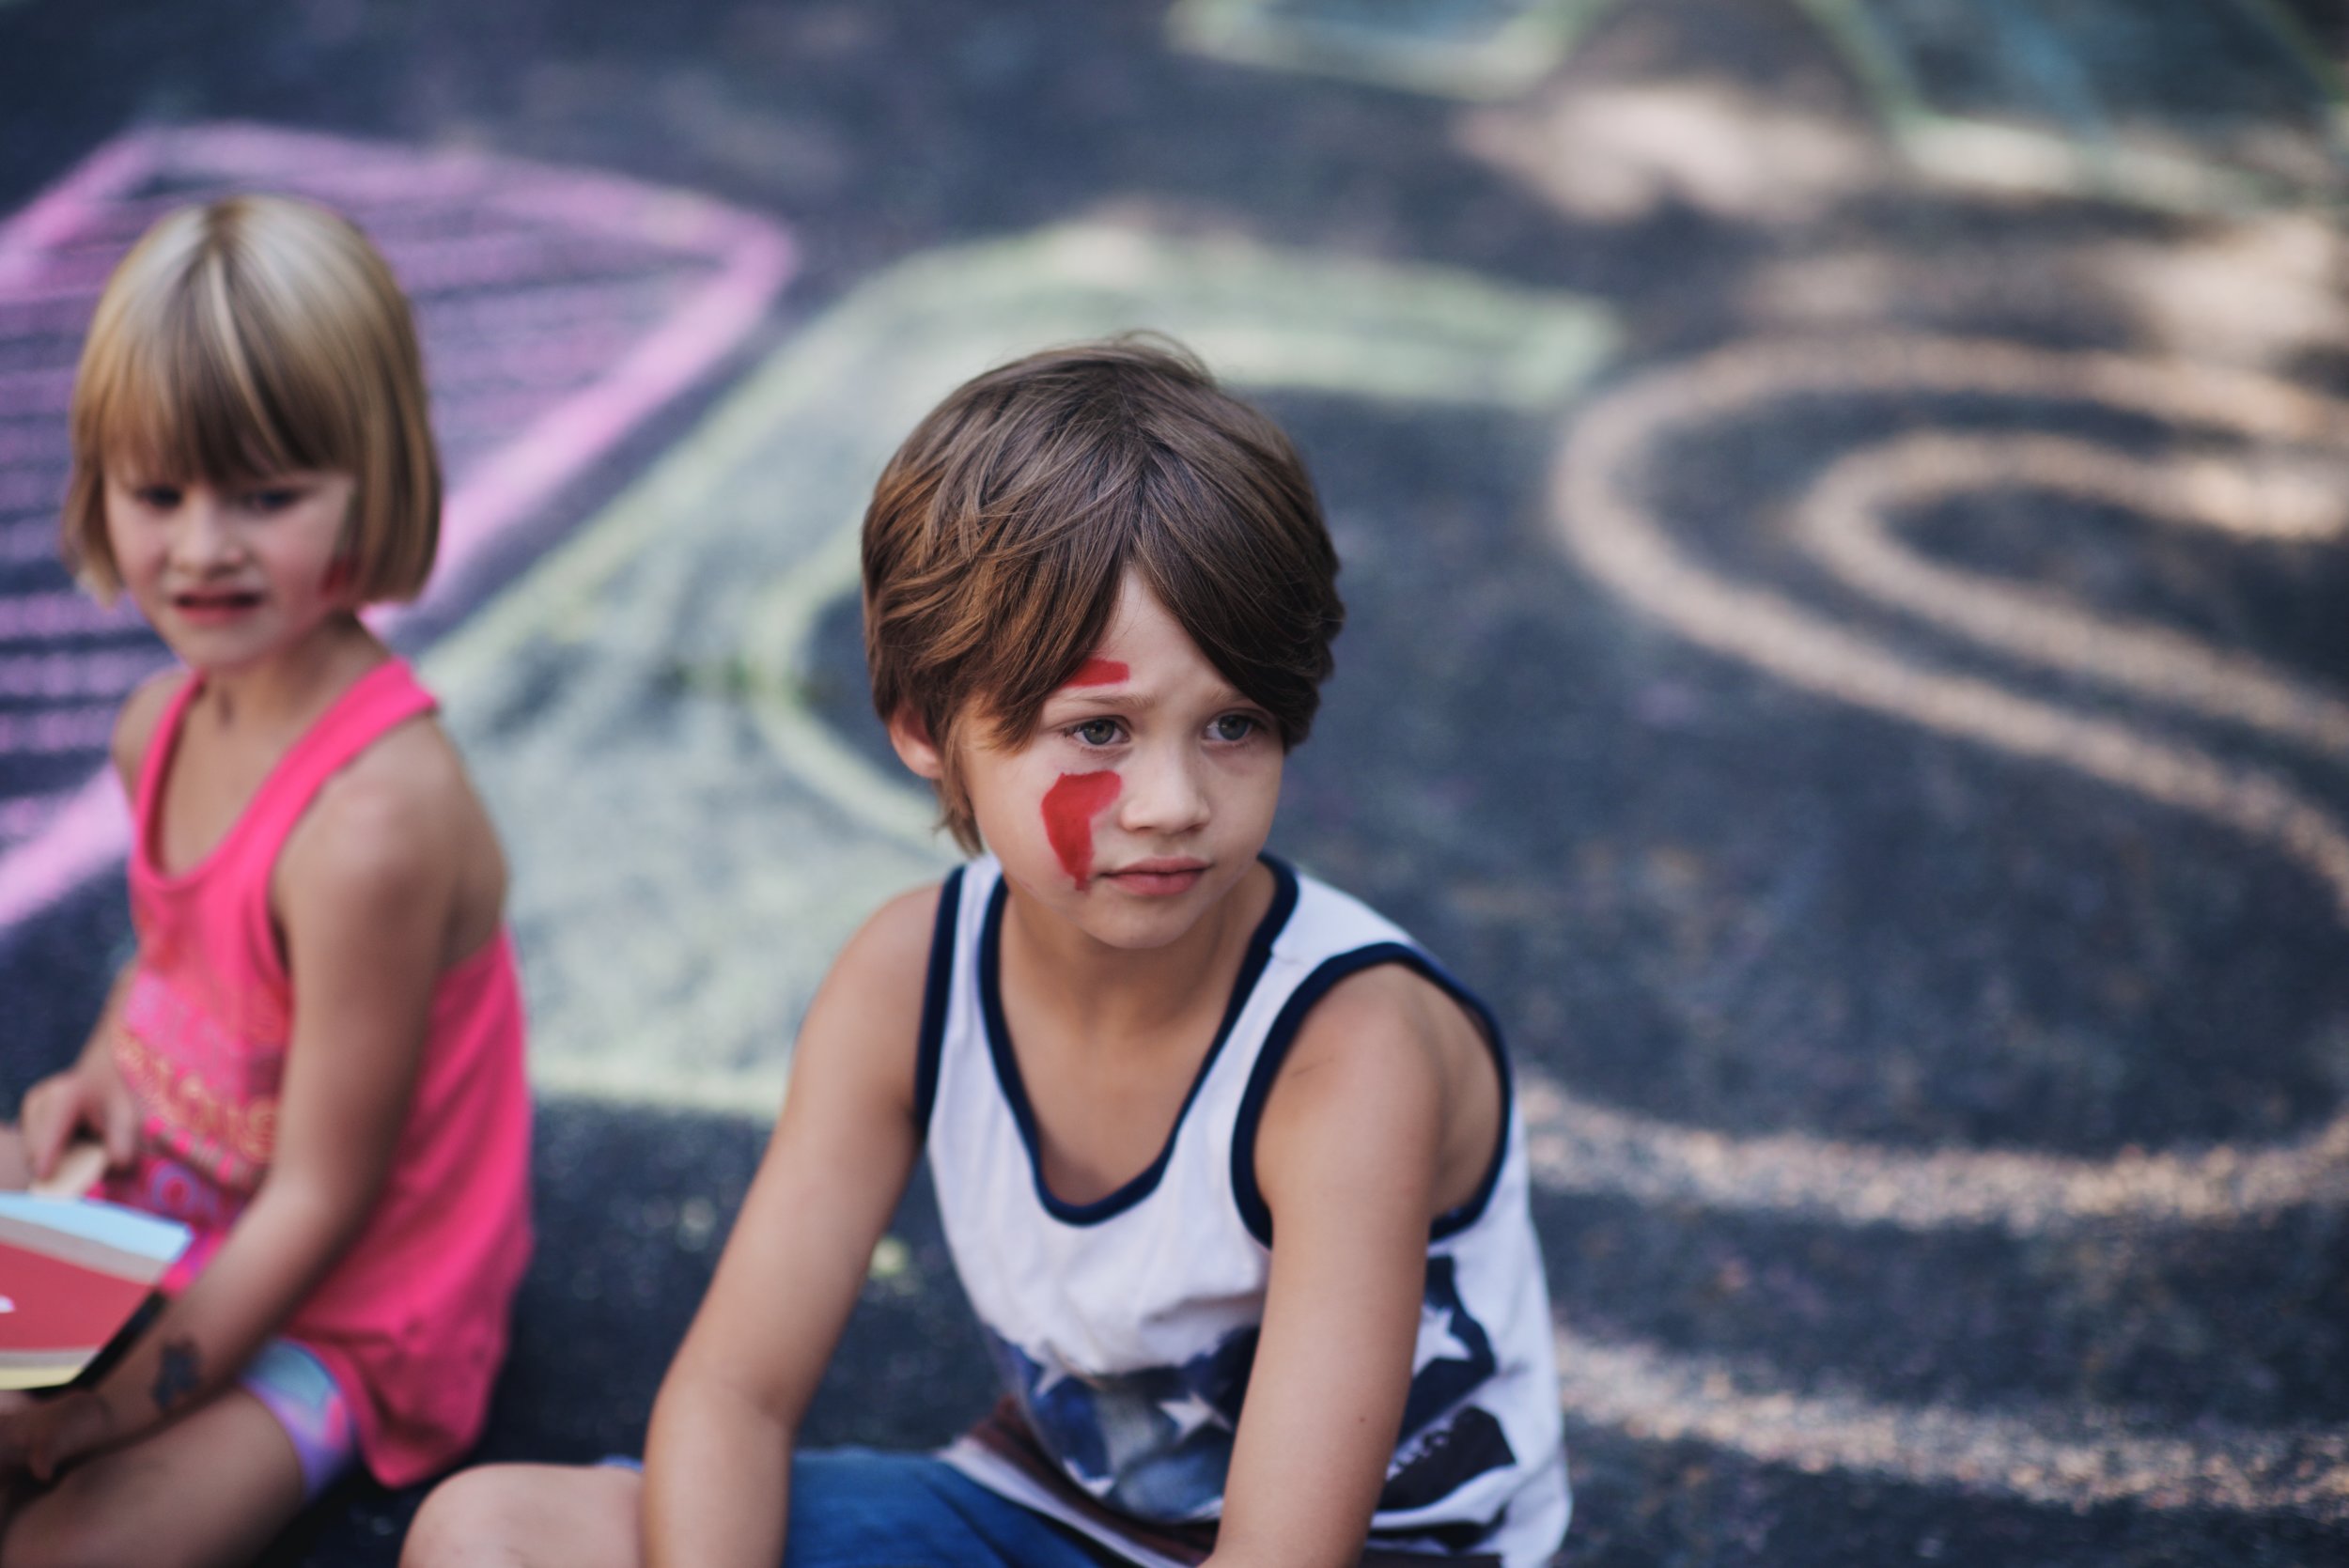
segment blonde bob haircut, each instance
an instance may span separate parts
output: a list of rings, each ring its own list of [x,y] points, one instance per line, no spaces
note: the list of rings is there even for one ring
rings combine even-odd
[[[350,222],[314,205],[275,196],[241,195],[174,210],[154,225],[117,268],[100,300],[78,368],[70,414],[73,460],[61,524],[65,563],[94,593],[110,601],[122,586],[104,520],[108,473],[141,483],[244,485],[297,471],[350,473],[357,483],[337,559],[352,605],[414,598],[427,582],[437,548],[443,481],[429,425],[421,356],[408,303],[381,255]]]

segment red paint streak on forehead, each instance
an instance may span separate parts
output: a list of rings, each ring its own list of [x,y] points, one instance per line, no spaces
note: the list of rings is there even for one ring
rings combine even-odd
[[[1109,769],[1061,775],[1042,800],[1042,813],[1048,839],[1060,863],[1082,892],[1089,884],[1093,852],[1092,820],[1114,801],[1122,786],[1119,775]]]
[[[1127,680],[1129,675],[1128,665],[1119,661],[1095,657],[1086,660],[1066,684],[1066,688],[1120,684]]]

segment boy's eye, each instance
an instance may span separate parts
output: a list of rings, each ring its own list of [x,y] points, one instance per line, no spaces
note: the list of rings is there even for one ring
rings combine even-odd
[[[1073,726],[1069,733],[1081,743],[1090,746],[1107,746],[1112,744],[1120,737],[1122,731],[1117,720],[1097,717]]]
[[[1211,722],[1210,731],[1216,739],[1227,742],[1237,742],[1249,738],[1260,729],[1260,722],[1248,714],[1223,714]]]

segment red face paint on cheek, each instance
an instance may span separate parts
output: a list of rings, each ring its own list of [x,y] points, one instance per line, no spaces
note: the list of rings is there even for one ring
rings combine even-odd
[[[1120,777],[1112,770],[1100,770],[1078,774],[1062,774],[1042,800],[1042,814],[1048,838],[1061,864],[1081,892],[1089,885],[1093,851],[1092,820],[1115,800],[1121,786]]]
[[[1079,668],[1066,683],[1066,687],[1082,687],[1118,684],[1127,680],[1129,674],[1128,666],[1122,662],[1099,658],[1089,658]]]

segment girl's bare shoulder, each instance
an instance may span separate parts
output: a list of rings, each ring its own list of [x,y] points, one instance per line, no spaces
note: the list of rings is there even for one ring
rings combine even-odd
[[[322,784],[288,838],[279,860],[279,889],[305,883],[333,897],[385,910],[417,902],[444,911],[454,930],[456,953],[469,952],[494,928],[502,911],[506,874],[504,856],[493,826],[452,741],[433,717],[425,714],[393,727]]]
[[[134,792],[143,764],[167,706],[191,677],[190,672],[174,666],[150,675],[136,686],[118,710],[110,742],[112,761],[127,790]]]

